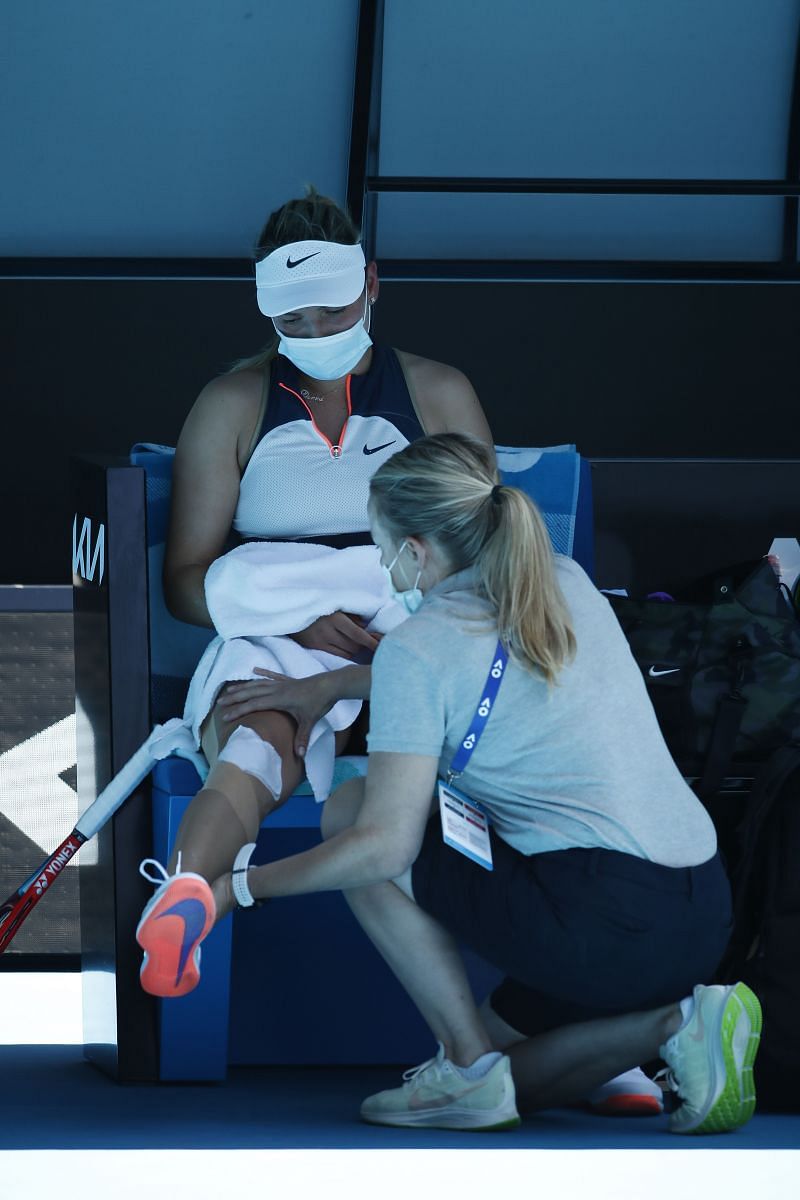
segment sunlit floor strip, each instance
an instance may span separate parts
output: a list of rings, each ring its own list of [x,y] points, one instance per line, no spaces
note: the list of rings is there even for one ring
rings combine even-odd
[[[79,973],[37,973],[16,971],[0,973],[0,1045],[74,1045],[82,1043],[82,1016],[81,977]]]
[[[146,1193],[203,1200],[241,1194],[306,1197],[323,1196],[328,1200],[406,1200],[409,1195],[429,1196],[448,1195],[470,1200],[502,1192],[564,1200],[675,1200],[676,1195],[694,1200],[723,1195],[728,1200],[756,1196],[764,1200],[781,1200],[795,1193],[800,1165],[800,1151],[604,1151],[490,1150],[436,1150],[282,1151],[11,1151],[0,1154],[0,1175],[4,1200],[20,1200],[56,1186],[60,1200],[105,1196],[120,1200],[139,1200]]]

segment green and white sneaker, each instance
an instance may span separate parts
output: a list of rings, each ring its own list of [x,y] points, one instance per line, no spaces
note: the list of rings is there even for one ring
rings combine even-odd
[[[732,985],[696,986],[692,999],[682,1002],[685,1020],[683,1026],[661,1047],[660,1052],[668,1067],[667,1080],[682,1102],[669,1118],[670,1132],[689,1134],[714,1133],[736,1129],[747,1122],[755,1111],[755,1089],[753,1079],[753,1066],[759,1042],[762,1023],[761,1007],[757,997],[743,982]]]
[[[520,1121],[515,1102],[515,1091],[508,1057],[500,1054],[486,1072],[477,1077],[470,1077],[471,1068],[460,1069],[444,1056],[444,1048],[440,1043],[436,1056],[419,1066],[404,1073],[404,1083],[400,1088],[383,1091],[367,1098],[361,1106],[361,1119],[374,1124],[408,1127],[422,1127],[480,1131],[502,1130],[518,1126]]]

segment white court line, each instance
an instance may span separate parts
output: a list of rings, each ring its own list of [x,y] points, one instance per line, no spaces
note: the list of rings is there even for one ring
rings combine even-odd
[[[81,978],[80,973],[32,972],[0,972],[0,1045],[75,1045],[83,1042]],[[11,1200],[10,1196],[3,1192],[0,1176],[0,1195],[5,1200]]]
[[[47,1189],[57,1191],[60,1200],[83,1200],[97,1196],[126,1200],[152,1195],[192,1200],[218,1200],[222,1197],[253,1195],[268,1200],[316,1200],[407,1200],[410,1195],[425,1200],[441,1196],[457,1200],[485,1200],[493,1195],[520,1196],[528,1200],[707,1200],[722,1196],[727,1200],[758,1196],[759,1200],[784,1200],[795,1193],[800,1170],[800,1152],[697,1150],[566,1151],[481,1149],[477,1150],[389,1150],[69,1151],[11,1151],[0,1154],[0,1176],[3,1200],[24,1200]]]

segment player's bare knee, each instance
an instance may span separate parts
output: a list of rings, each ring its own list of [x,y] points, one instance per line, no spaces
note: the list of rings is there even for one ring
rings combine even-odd
[[[258,733],[248,726],[240,725],[231,733],[218,757],[218,764],[228,763],[254,779],[266,790],[270,797],[275,798],[279,797],[283,786],[281,757],[273,745],[263,739]]]

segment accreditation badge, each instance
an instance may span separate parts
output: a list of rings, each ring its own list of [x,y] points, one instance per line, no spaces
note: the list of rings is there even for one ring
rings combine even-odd
[[[439,780],[438,793],[443,839],[445,843],[486,869],[492,870],[493,866],[487,814],[481,806],[449,783]]]

